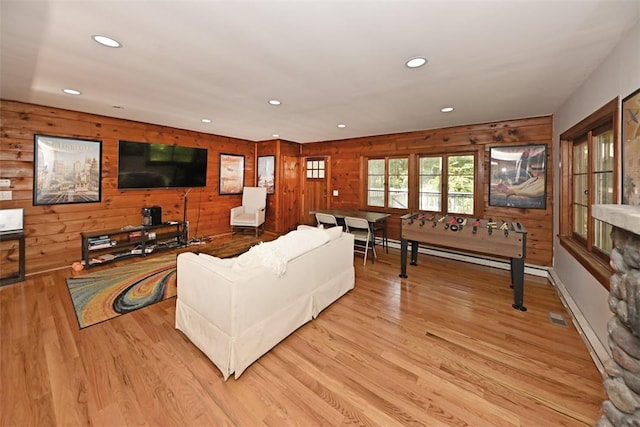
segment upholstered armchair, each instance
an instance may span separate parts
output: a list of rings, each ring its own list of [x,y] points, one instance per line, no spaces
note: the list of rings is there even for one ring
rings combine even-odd
[[[238,229],[242,230],[251,229],[255,230],[255,235],[261,234],[264,230],[266,203],[266,188],[260,187],[243,187],[242,206],[235,207],[231,209],[230,220],[231,231],[233,235]]]

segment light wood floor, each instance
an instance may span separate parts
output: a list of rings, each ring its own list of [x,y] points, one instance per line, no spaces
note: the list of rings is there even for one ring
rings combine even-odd
[[[597,421],[604,396],[601,377],[551,285],[544,279],[526,275],[525,300],[528,312],[513,310],[508,271],[421,255],[418,266],[408,266],[409,279],[399,279],[399,251],[391,249],[388,255],[380,251],[378,262],[363,267],[360,255],[356,259],[356,287],[248,368],[239,380],[222,381],[220,372],[174,326],[175,298],[79,331],[65,281],[71,270],[62,270],[29,278],[26,282],[0,288],[0,420],[2,426],[221,426],[348,425],[421,426],[592,426]],[[551,324],[548,312],[561,313],[570,325],[566,327]]]

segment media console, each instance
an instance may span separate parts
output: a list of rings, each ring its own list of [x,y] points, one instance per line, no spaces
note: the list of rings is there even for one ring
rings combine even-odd
[[[502,257],[510,258],[511,275],[512,287],[514,291],[514,299],[513,308],[526,312],[523,301],[524,293],[524,265],[526,254],[526,242],[527,230],[518,222],[494,221],[490,219],[482,219],[458,217],[448,215],[442,216],[426,213],[410,213],[401,217],[401,270],[400,277],[408,278],[406,270],[408,243],[411,242],[411,265],[417,265],[418,242],[438,246]]]
[[[172,221],[156,225],[136,226],[124,227],[120,229],[99,231],[87,233],[81,233],[82,239],[82,261],[85,267],[89,267],[134,256],[145,256],[153,252],[185,246],[187,242],[187,230],[185,222]]]

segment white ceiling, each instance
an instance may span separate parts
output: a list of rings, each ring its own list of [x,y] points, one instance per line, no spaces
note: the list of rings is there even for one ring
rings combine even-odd
[[[255,1],[135,1],[103,0],[66,1],[0,0],[1,27],[0,94],[3,98],[257,141],[271,139],[276,132],[282,139],[304,143],[553,114],[593,71],[640,18],[640,0],[425,1],[331,1],[327,0]],[[92,40],[94,34],[105,34],[122,42],[122,49],[105,48]],[[426,56],[429,63],[420,69],[408,69],[403,63],[413,56]],[[62,93],[64,87],[79,89],[83,95],[73,96]],[[439,108],[454,105],[454,113],[442,114]],[[283,101],[277,108],[267,104],[272,97]],[[212,119],[210,124],[200,123],[204,117]],[[345,123],[348,127],[338,130],[337,123]]]

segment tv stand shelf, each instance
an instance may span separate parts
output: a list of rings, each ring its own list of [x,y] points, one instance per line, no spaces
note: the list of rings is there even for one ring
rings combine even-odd
[[[126,227],[119,229],[82,233],[82,262],[86,268],[134,256],[145,256],[153,252],[185,246],[187,241],[185,222],[173,221],[157,225]]]

